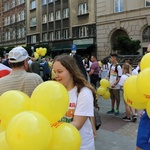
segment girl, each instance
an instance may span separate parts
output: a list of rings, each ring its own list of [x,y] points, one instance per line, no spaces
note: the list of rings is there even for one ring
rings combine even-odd
[[[53,68],[53,69],[55,73],[55,80],[59,82],[65,86],[68,92],[70,100],[70,104],[68,110],[66,114],[62,119],[62,121],[69,122],[76,127],[79,131],[81,135],[82,139],[82,144],[80,150],[95,150],[94,142],[94,138],[92,126],[91,122],[89,118],[94,116],[94,114],[93,110],[94,106],[93,102],[96,97],[96,92],[94,88],[95,87],[92,87],[81,73],[79,70],[73,57],[68,55],[59,55],[54,59]]]
[[[135,122],[137,119],[135,115],[135,110],[136,109],[132,108],[125,103],[126,116],[122,118],[124,121],[131,121]],[[122,88],[126,79],[131,75],[131,69],[130,65],[126,64],[124,64],[122,68],[123,74],[120,79],[119,83],[118,83],[121,87]],[[130,112],[132,112],[132,118],[130,118]]]

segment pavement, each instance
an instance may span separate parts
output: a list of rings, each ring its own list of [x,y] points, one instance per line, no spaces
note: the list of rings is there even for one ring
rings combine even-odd
[[[108,115],[107,112],[110,108],[111,104],[111,100],[103,100],[100,96],[98,102],[98,103],[100,107],[100,111],[102,122],[102,124],[100,128],[97,132],[97,137],[95,141],[95,149],[98,150],[135,150],[136,148],[136,139],[139,121],[139,117],[137,121],[138,122],[126,122],[121,119],[125,111],[123,99],[121,98],[120,108],[120,112],[119,116],[115,116],[114,114]]]

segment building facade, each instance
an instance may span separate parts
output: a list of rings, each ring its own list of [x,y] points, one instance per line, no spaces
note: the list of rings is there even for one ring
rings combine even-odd
[[[54,56],[58,54],[66,52],[66,53],[70,53],[72,48],[73,43],[75,45],[75,49],[77,49],[77,53],[81,54],[82,55],[87,54],[85,53],[89,54],[96,51],[96,31],[95,4],[96,4],[94,0],[43,0],[39,1],[35,0],[28,0],[30,1],[26,1],[27,5],[27,45],[31,45],[33,46],[37,44],[42,43],[48,44],[51,48],[53,55]]]
[[[1,23],[0,46],[5,47],[12,46],[25,45],[26,41],[26,24],[25,17],[26,19],[25,12],[25,0],[1,0],[1,8],[0,6],[1,12]]]
[[[146,49],[148,44],[150,41],[150,0],[138,0],[134,1],[128,0],[97,0],[97,19],[96,23],[97,29],[97,52],[98,58],[102,59],[103,57],[107,56],[114,50],[113,47],[115,40],[113,39],[119,35],[126,35],[133,39],[134,40],[140,40],[141,42],[141,47],[143,47],[139,50],[142,55]]]

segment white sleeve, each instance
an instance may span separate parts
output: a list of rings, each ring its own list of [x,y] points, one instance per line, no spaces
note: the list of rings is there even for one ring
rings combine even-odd
[[[122,69],[120,65],[117,67],[118,72],[118,76],[121,77],[122,75]]]
[[[85,87],[83,88],[82,88],[78,96],[77,103],[77,104],[74,115],[81,116],[94,116],[94,109],[93,100],[94,102],[92,91],[86,87]]]

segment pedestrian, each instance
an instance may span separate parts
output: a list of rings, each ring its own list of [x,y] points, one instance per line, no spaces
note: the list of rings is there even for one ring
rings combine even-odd
[[[118,58],[118,54],[114,53],[110,54],[111,59],[110,57],[111,63],[112,63],[110,67],[108,76],[105,78],[108,78],[110,83],[110,89],[111,105],[111,109],[106,113],[109,114],[115,113],[115,115],[119,115],[119,111],[120,99],[120,87],[118,83],[119,83],[120,78],[122,75],[122,71],[121,67],[118,63],[117,58]],[[115,108],[115,102],[116,104],[116,110],[115,110],[114,106]]]
[[[42,64],[41,62],[40,65],[43,69],[43,77],[42,77],[44,81],[48,81],[50,78],[50,68],[48,62],[46,58],[43,58],[42,60]]]
[[[94,136],[92,126],[90,119],[90,118],[94,116],[94,100],[96,97],[96,92],[93,86],[86,80],[84,76],[80,71],[77,65],[75,60],[72,56],[66,55],[59,55],[54,59],[53,68],[53,69],[55,73],[55,79],[63,85],[64,85],[67,90],[69,95],[70,101],[69,107],[66,114],[61,120],[62,121],[70,123],[76,127],[79,131],[81,135],[82,141],[81,147],[80,150],[95,150],[94,141]]]
[[[92,54],[91,56],[91,60],[92,64],[91,65],[89,74],[91,83],[96,89],[97,83],[99,80],[99,74],[100,68],[95,54]]]
[[[8,53],[6,53],[5,56],[5,60],[3,62],[4,65],[10,68],[11,68],[9,62],[8,57]]]
[[[0,78],[0,95],[1,95],[5,92],[11,90],[18,90],[23,92],[29,96],[31,96],[31,95],[33,91],[39,84],[43,82],[43,81],[40,76],[34,73],[30,73],[26,71],[29,68],[28,61],[29,56],[26,50],[22,47],[19,46],[14,48],[9,52],[8,56],[9,62],[12,69],[11,73],[8,75],[2,78]]]
[[[34,58],[33,57],[32,62],[30,68],[31,68],[31,72],[35,73],[39,75],[40,75],[40,62]]]
[[[101,74],[101,79],[106,78],[109,72],[110,64],[106,58],[105,57],[102,61]]]

